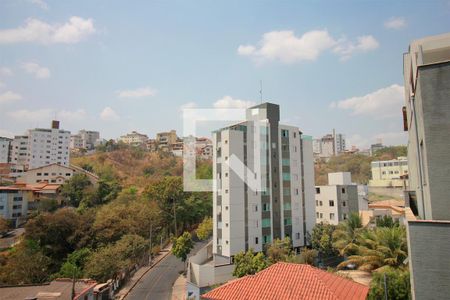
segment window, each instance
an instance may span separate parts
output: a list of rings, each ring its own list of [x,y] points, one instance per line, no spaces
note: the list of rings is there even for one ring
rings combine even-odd
[[[320,213],[320,218],[323,218],[323,213]]]
[[[287,202],[283,204],[284,210],[291,210],[291,203],[289,202]]]
[[[343,219],[346,220],[347,218],[347,214],[345,212],[343,215]]]
[[[321,201],[319,201],[319,206],[323,206],[323,202]]]
[[[225,206],[225,210],[228,210],[228,206]]]
[[[319,218],[319,214],[320,213],[316,212],[316,217]]]
[[[72,175],[70,173],[66,173],[66,174],[64,175],[68,177]]]
[[[289,226],[292,225],[292,219],[290,218],[285,218],[284,220],[284,224],[285,226]]]
[[[13,209],[21,209],[22,207],[22,205],[13,205]]]
[[[265,218],[263,219],[262,220],[262,228],[264,228],[271,227],[270,220],[269,218]]]
[[[264,244],[272,242],[271,241],[271,236],[269,235],[265,235],[264,237],[263,235],[263,240]]]
[[[228,227],[228,223],[225,223],[225,226]]]
[[[37,176],[42,176],[42,173],[37,173]]]
[[[227,144],[228,144],[228,140],[225,140],[224,143]]]
[[[283,187],[283,195],[286,196],[290,196],[290,188],[288,187]]]
[[[225,177],[228,177],[228,172],[226,172],[225,175]]]
[[[330,213],[330,220],[334,220],[335,218],[335,214],[334,213]]]
[[[329,205],[330,207],[334,207],[334,200],[329,200]]]
[[[283,173],[283,180],[286,181],[290,181],[291,178],[290,173]]]
[[[268,203],[263,203],[263,211],[270,211],[270,204]]]
[[[228,160],[228,156],[225,156],[225,161],[227,161]]]
[[[228,194],[228,189],[227,190],[226,188],[225,193]]]
[[[344,207],[346,206],[346,202],[344,200],[342,203],[343,208]]]
[[[298,195],[299,193],[299,191],[297,187],[295,190],[295,194]]]
[[[254,211],[257,212],[258,210],[258,205],[255,205],[254,207]]]
[[[342,188],[342,194],[345,194],[346,192],[345,188]]]
[[[255,244],[258,244],[258,237],[255,237]]]
[[[316,200],[316,206],[319,206],[319,202],[320,201]]]
[[[48,173],[44,173],[44,176],[48,176],[50,174]]]
[[[320,188],[318,187],[316,187],[316,194],[320,194]]]
[[[287,130],[282,130],[282,137],[288,137],[289,135],[289,131]]]
[[[296,132],[294,132],[293,135],[294,138],[296,138]]]

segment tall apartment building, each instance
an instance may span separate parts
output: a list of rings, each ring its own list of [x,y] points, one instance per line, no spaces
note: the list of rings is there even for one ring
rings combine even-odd
[[[11,139],[4,137],[0,137],[0,163],[8,163],[10,158],[10,151],[12,139]]]
[[[72,135],[71,134],[70,141],[70,149],[80,149],[93,150],[95,147],[98,140],[100,139],[100,135],[98,131],[88,131],[83,129],[78,132],[78,134]]]
[[[404,74],[405,100],[406,106],[403,111],[404,126],[408,133],[409,190],[406,194],[406,199],[412,211],[418,216],[419,220],[408,220],[407,230],[408,234],[409,265],[411,273],[411,282],[413,299],[446,299],[450,294],[450,197],[450,138],[450,34],[444,34],[425,38],[413,41],[410,45],[408,53],[404,53]]]
[[[279,124],[280,114],[278,104],[264,103],[247,109],[246,121],[213,132],[213,179],[218,188],[213,194],[213,252],[216,257],[222,257],[226,261],[239,252],[252,248],[256,251],[262,251],[266,245],[278,238],[290,237],[295,248],[306,245],[306,233],[311,231],[315,223],[314,188],[314,174],[311,138],[303,135],[297,127]],[[250,171],[245,171],[245,177],[241,178],[236,170],[230,167],[230,160],[237,158],[242,162],[242,172],[247,166]],[[247,183],[254,178],[256,182],[260,181],[262,189],[256,191]]]
[[[133,132],[127,134],[120,137],[119,140],[120,141],[126,144],[138,146],[140,145],[144,145],[146,144],[148,140],[148,136],[145,134],[141,134],[135,131],[131,131]]]
[[[328,185],[324,186],[316,186],[315,200],[316,206],[316,222],[318,223],[322,222],[335,225],[346,219],[351,212],[358,212],[361,210],[367,210],[368,204],[366,199],[360,197],[360,192],[357,185],[352,183],[351,178],[351,173],[347,172],[339,172],[337,173],[328,173]]]
[[[24,135],[20,136],[15,136],[12,142],[11,143],[10,162],[13,164],[20,165],[18,166],[23,166],[27,165],[28,161],[28,135]]]
[[[52,125],[50,129],[39,128],[28,130],[28,161],[27,165],[28,169],[32,169],[51,164],[58,164],[64,166],[69,166],[70,162],[69,159],[70,155],[69,153],[70,131],[63,130],[59,128],[59,121],[52,121]]]
[[[339,133],[337,135],[334,129],[331,134],[327,134],[321,138],[313,140],[313,151],[316,158],[329,158],[345,152],[346,148],[346,143],[344,135]]]

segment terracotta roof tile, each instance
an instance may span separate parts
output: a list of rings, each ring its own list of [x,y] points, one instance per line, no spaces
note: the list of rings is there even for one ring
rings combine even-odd
[[[273,299],[282,300],[299,299],[310,300],[314,299],[335,300],[361,300],[366,299],[368,292],[368,287],[337,275],[303,264],[281,263],[277,263],[262,271],[254,275],[245,276],[245,277],[231,281],[203,295],[201,299],[216,300],[231,300],[237,299],[252,300]]]

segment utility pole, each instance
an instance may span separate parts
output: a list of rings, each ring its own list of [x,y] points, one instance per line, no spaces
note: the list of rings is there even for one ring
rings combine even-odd
[[[385,300],[388,300],[388,296],[387,285],[386,273],[384,273],[384,286],[385,296]]]
[[[177,232],[177,225],[176,214],[176,210],[175,199],[173,203],[174,219],[174,224],[175,232],[174,230],[175,238],[177,238],[178,237]]]

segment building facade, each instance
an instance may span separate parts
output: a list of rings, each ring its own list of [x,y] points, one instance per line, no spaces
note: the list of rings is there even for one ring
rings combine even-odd
[[[19,188],[13,187],[0,187],[0,216],[7,220],[14,220],[22,217],[26,217],[28,210],[28,199],[30,192]]]
[[[21,166],[25,166],[27,164],[28,160],[28,135],[24,135],[20,136],[15,136],[12,142],[11,143],[10,158],[10,162],[13,164]]]
[[[11,139],[4,137],[0,137],[0,163],[8,163],[10,159],[10,151],[12,139]]]
[[[358,188],[358,185],[351,183],[351,174],[348,172],[340,172],[338,173],[328,173],[328,185],[324,186],[316,186],[315,200],[316,210],[316,223],[324,222],[325,223],[336,225],[340,222],[348,218],[349,214],[353,212],[358,212],[361,210],[367,209],[367,205],[363,205],[365,200],[366,204],[368,200],[360,199]]]
[[[449,200],[450,180],[450,142],[448,138],[450,129],[450,34],[444,34],[425,38],[413,41],[410,45],[408,53],[404,53],[404,70],[405,106],[403,111],[404,127],[408,132],[409,189],[406,193],[407,204],[420,220],[408,220],[407,231],[408,235],[409,265],[411,273],[411,282],[413,299],[446,299],[450,293],[450,267],[448,255],[450,251],[450,204]]]
[[[370,187],[402,187],[407,186],[408,166],[408,161],[407,157],[398,157],[397,159],[385,161],[373,161],[371,164],[371,170],[372,178],[369,183]]]
[[[263,251],[266,245],[278,238],[290,237],[295,248],[306,244],[306,232],[314,226],[314,217],[315,211],[313,193],[314,188],[313,184],[314,176],[311,138],[303,136],[298,128],[279,124],[279,106],[270,102],[247,109],[247,121],[213,132],[213,179],[217,188],[213,195],[213,252],[216,256],[230,258],[239,252],[252,248],[256,251]],[[232,158],[237,159],[248,169],[243,179],[230,164]],[[253,179],[261,184],[261,191],[253,190],[247,183]]]
[[[148,136],[144,134],[141,134],[135,131],[132,131],[132,132],[125,135],[121,136],[118,140],[126,144],[131,145],[138,146],[142,145],[146,145],[146,144],[148,140]]]
[[[95,149],[95,147],[100,139],[100,133],[97,131],[88,131],[83,129],[78,132],[78,134],[72,135],[71,134],[70,143],[70,149],[82,149],[91,150]]]
[[[55,163],[64,166],[68,166],[70,163],[69,142],[70,144],[70,131],[62,130],[59,127],[59,121],[53,121],[50,129],[36,128],[28,131],[28,149],[27,168],[32,169]]]
[[[326,159],[340,154],[346,152],[346,142],[344,134],[336,133],[334,128],[332,134],[327,134],[321,138],[313,140],[313,150],[315,158],[324,158]]]

